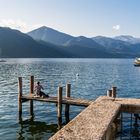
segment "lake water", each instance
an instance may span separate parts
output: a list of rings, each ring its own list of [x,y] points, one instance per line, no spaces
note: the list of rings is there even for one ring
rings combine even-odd
[[[35,75],[35,81],[40,81],[43,86],[44,86],[45,92],[50,94],[50,96],[55,96],[57,92],[57,88],[59,85],[63,86],[65,91],[65,83],[71,83],[72,90],[70,95],[77,98],[81,98],[93,100],[97,98],[98,96],[106,94],[106,90],[110,89],[113,85],[117,87],[117,95],[120,97],[127,97],[140,98],[140,67],[133,67],[133,59],[7,59],[7,62],[3,63],[0,63],[0,139],[2,136],[4,140],[15,140],[13,139],[22,140],[26,139],[35,140],[45,140],[54,134],[57,130],[57,120],[56,105],[49,103],[44,103],[34,102],[35,118],[33,122],[28,121],[29,115],[29,103],[23,103],[23,116],[24,122],[20,124],[18,122],[18,77],[23,77],[23,93],[29,93],[29,79],[31,75]],[[71,119],[84,109],[83,107],[76,107],[72,106],[70,110],[70,117]],[[63,116],[63,123],[65,123],[65,120]],[[75,76],[78,72],[79,76]]]

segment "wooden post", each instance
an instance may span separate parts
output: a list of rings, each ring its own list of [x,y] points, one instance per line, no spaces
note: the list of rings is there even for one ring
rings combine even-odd
[[[58,87],[58,92],[57,103],[58,101],[57,108],[57,112],[58,114],[57,113],[58,117],[58,128],[59,130],[62,126],[62,92],[63,88],[62,87]]]
[[[19,77],[18,80],[18,107],[19,117],[19,121],[23,120],[22,119],[22,98],[21,100],[22,94],[22,77]]]
[[[66,104],[65,107],[65,113],[66,123],[70,122],[69,121],[69,111],[70,105]],[[66,98],[69,98],[70,97],[71,85],[72,84],[67,84],[66,87]]]
[[[34,90],[34,76],[30,76],[30,96],[33,96]],[[34,116],[33,109],[33,100],[30,100],[30,115],[33,119]]]
[[[112,90],[107,90],[107,95],[108,97],[112,97]]]
[[[116,87],[113,86],[112,89],[112,97],[116,98]]]

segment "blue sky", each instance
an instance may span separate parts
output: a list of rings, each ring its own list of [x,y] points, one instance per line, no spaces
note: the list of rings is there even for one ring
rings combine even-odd
[[[26,32],[44,25],[60,31],[66,33],[76,36],[82,35],[84,36],[91,37],[99,35],[108,36],[110,37],[120,35],[131,35],[135,37],[140,37],[140,0],[0,0],[0,26],[7,26],[23,31],[21,32]]]

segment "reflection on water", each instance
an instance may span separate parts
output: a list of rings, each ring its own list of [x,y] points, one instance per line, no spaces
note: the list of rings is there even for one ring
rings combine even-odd
[[[5,140],[18,139],[47,139],[57,131],[57,118],[56,107],[52,104],[46,103],[34,102],[34,109],[35,117],[33,122],[28,121],[22,122],[19,126],[18,121],[18,102],[17,98],[18,88],[18,83],[17,81],[18,77],[23,77],[23,92],[27,94],[29,93],[29,79],[31,75],[35,75],[35,82],[40,80],[44,88],[44,92],[49,94],[51,96],[55,96],[57,93],[57,89],[58,85],[62,85],[64,87],[64,91],[63,95],[65,95],[65,87],[66,83],[70,82],[72,87],[71,92],[71,96],[77,98],[81,98],[93,100],[102,95],[106,95],[106,90],[111,89],[112,85],[116,86],[118,90],[117,95],[120,97],[127,97],[140,98],[140,85],[139,87],[140,79],[140,67],[133,67],[133,59],[7,59],[5,63],[0,63],[0,127],[0,137],[4,137]],[[70,119],[71,119],[84,109],[83,107],[70,106]],[[23,108],[23,120],[29,118],[29,103],[24,103]],[[65,124],[64,114],[62,114],[63,119],[62,119]],[[79,74],[79,76],[76,75]],[[40,123],[37,122],[40,121]]]
[[[18,140],[27,139],[48,139],[53,134],[56,132],[57,132],[57,126],[58,128],[57,124],[48,124],[45,122],[36,121],[32,120],[24,120],[26,121],[21,121],[19,124],[19,130],[17,132],[17,138]]]
[[[121,117],[120,124],[121,125],[119,130],[118,128],[118,132],[116,136],[116,140],[121,140],[119,139],[124,140],[139,140],[140,138],[140,116],[139,116],[140,114],[130,113],[121,113]]]

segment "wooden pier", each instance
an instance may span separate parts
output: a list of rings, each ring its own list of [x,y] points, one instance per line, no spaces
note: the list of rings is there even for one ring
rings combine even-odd
[[[62,104],[65,104],[65,112],[66,122],[69,122],[69,111],[70,105],[78,106],[82,106],[86,107],[90,105],[93,102],[89,100],[79,99],[72,98],[70,97],[71,85],[69,84],[66,85],[66,94],[64,98],[63,95],[63,87],[58,87],[57,94],[57,96],[55,97],[40,97],[34,96],[34,76],[31,76],[30,79],[30,92],[28,94],[26,93],[23,94],[22,86],[23,87],[22,77],[19,77],[18,80],[18,90],[19,88],[18,95],[18,105],[19,117],[19,121],[22,120],[22,107],[23,103],[27,102],[28,100],[30,103],[30,117],[33,118],[34,116],[34,109],[33,102],[35,101],[44,102],[55,103],[53,104],[57,105],[57,109],[58,123],[61,128],[62,118]]]
[[[68,105],[82,106],[86,107],[90,105],[90,104],[93,102],[89,100],[79,99],[68,97],[63,97],[62,100],[62,102],[60,103]],[[45,96],[45,98],[39,97],[37,97],[33,95],[32,96],[28,95],[24,95],[21,97],[22,103],[30,100],[37,101],[46,102],[53,103],[57,104],[58,102],[58,97],[50,97],[46,98]]]
[[[27,102],[25,101],[30,101],[30,115],[32,116],[34,115],[33,110],[33,101],[37,101],[54,103],[57,104],[57,110],[58,124],[59,128],[61,128],[62,118],[62,104],[65,104],[65,113],[66,121],[69,122],[67,125],[66,125],[50,138],[49,140],[102,140],[115,140],[115,136],[118,129],[119,129],[118,124],[120,125],[121,118],[119,117],[121,113],[125,112],[130,113],[140,113],[140,99],[124,98],[118,98],[116,94],[116,87],[112,87],[111,90],[107,90],[107,96],[102,96],[98,98],[94,101],[91,101],[79,99],[75,99],[70,97],[70,84],[66,84],[66,95],[64,98],[62,95],[63,91],[63,87],[58,87],[58,90],[57,97],[50,97],[46,98],[36,97],[33,96],[33,87],[34,79],[32,75],[30,79],[31,80],[30,85],[30,93],[25,95],[22,94],[22,79],[20,76],[19,81],[19,94],[18,98],[19,104],[19,120],[22,116],[22,103]],[[70,122],[69,121],[69,109],[70,105],[83,106],[87,107],[84,110],[72,120]]]
[[[118,121],[117,119],[121,112],[136,113],[140,113],[140,99],[135,99],[117,98],[113,99],[115,98],[104,96],[100,96],[102,97],[97,98],[97,100],[90,105],[85,109],[78,115],[60,130],[53,136],[48,140],[79,140],[77,139],[83,140],[87,139],[88,140],[115,140],[115,135],[118,129]],[[119,124],[120,122],[122,120],[119,120]]]
[[[66,140],[79,140],[77,139],[86,140],[84,139],[91,140],[101,140],[101,139],[106,137],[107,138],[106,132],[109,128],[111,124],[114,120],[119,111],[119,110],[121,106],[118,104],[116,104],[111,101],[103,100],[101,98],[100,102],[97,98],[98,101],[96,101],[89,106],[76,117],[65,126],[52,137],[48,140],[57,140],[61,139]]]

